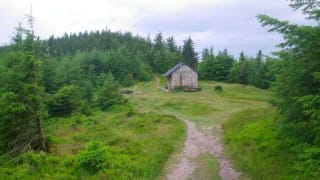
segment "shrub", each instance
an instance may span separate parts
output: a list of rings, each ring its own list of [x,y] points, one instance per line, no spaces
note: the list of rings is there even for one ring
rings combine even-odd
[[[214,88],[215,91],[221,92],[223,89],[223,87],[219,85],[216,85]]]
[[[120,94],[118,85],[114,80],[111,74],[105,74],[100,77],[102,82],[100,84],[95,94],[94,100],[97,106],[98,107],[102,110],[105,110],[116,104],[120,104],[124,102],[124,99],[122,95]]]
[[[66,85],[57,91],[54,95],[52,99],[49,103],[48,107],[49,115],[52,116],[67,116],[69,115],[79,107],[77,106],[80,106],[79,98],[80,99],[79,89],[77,86],[71,85]]]
[[[310,177],[315,178],[320,176],[320,148],[315,146],[308,146],[304,144],[305,145],[296,146],[295,149],[298,155],[297,156],[297,160],[295,164],[294,165],[294,169],[298,172],[306,176],[312,178]],[[302,153],[301,151],[302,149]]]
[[[108,155],[106,147],[101,143],[99,142],[90,142],[87,146],[85,150],[81,151],[76,160],[76,166],[77,168],[86,172],[90,174],[95,174],[104,169],[107,167],[107,159]]]

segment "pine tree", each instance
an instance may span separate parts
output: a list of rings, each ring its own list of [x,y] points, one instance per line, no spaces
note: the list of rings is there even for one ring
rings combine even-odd
[[[168,69],[169,65],[167,56],[165,48],[165,44],[164,42],[162,33],[158,33],[154,41],[153,54],[152,52],[153,58],[153,62],[152,66],[154,71],[156,72],[163,73]]]
[[[111,74],[111,73],[107,74],[103,74],[99,77],[99,81],[97,91],[96,89],[94,100],[96,104],[100,109],[105,110],[112,106],[112,105],[122,103],[124,102],[124,100],[122,96],[119,92],[119,87],[118,85],[114,80]]]
[[[240,54],[239,63],[239,67],[238,82],[241,84],[248,85],[249,83],[249,79],[251,68],[250,69],[250,64],[248,59],[244,54],[242,51]]]
[[[181,55],[179,50],[176,44],[173,36],[169,37],[168,37],[166,42],[167,54],[169,55],[167,55],[169,66],[168,68],[171,67],[176,64],[180,62],[181,60]]]
[[[215,57],[214,70],[212,70],[215,75],[214,76],[214,80],[221,81],[227,82],[229,76],[230,70],[232,67],[235,61],[233,57],[228,53],[227,49],[225,49],[221,52],[218,52],[218,55]]]
[[[202,79],[209,80],[215,80],[214,76],[215,64],[215,58],[213,52],[213,48],[210,48],[210,50],[207,48],[205,48],[202,52],[202,61],[199,63],[198,70],[200,74],[200,78]]]
[[[194,44],[191,38],[189,37],[188,39],[184,40],[184,44],[182,50],[182,62],[189,66],[193,69],[197,69],[198,61],[198,55],[195,51],[194,48]]]
[[[263,61],[263,57],[262,52],[260,49],[256,57],[253,61],[252,66],[252,70],[250,74],[249,82],[250,84],[259,88],[267,88],[268,86],[266,76],[266,69],[265,65]]]

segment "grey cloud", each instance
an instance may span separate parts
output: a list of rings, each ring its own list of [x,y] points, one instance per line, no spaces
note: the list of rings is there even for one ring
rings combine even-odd
[[[237,56],[242,50],[252,56],[256,54],[259,49],[261,49],[268,54],[276,50],[275,46],[282,41],[281,36],[275,33],[271,33],[267,32],[267,28],[261,27],[261,26],[255,16],[259,14],[266,14],[281,19],[290,20],[296,23],[305,23],[304,17],[300,13],[292,11],[288,6],[287,1],[272,0],[268,1],[254,1],[246,0],[242,1],[235,1],[231,3],[224,3],[216,5],[213,4],[208,6],[195,6],[186,8],[179,11],[167,14],[153,14],[141,19],[136,25],[138,32],[150,33],[153,34],[160,31],[166,34],[173,35],[186,34],[192,37],[196,44],[196,49],[199,51],[206,46],[213,46],[217,51],[226,48],[233,54]],[[202,32],[204,36],[199,36]]]

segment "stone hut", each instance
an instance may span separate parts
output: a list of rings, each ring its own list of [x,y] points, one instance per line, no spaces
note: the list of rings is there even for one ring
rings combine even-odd
[[[184,86],[190,88],[198,88],[198,74],[192,69],[186,65],[182,63],[179,63],[162,75],[166,77],[167,77],[166,89],[171,90],[179,86]]]

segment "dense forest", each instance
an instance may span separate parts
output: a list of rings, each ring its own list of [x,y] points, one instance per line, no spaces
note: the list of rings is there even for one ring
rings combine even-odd
[[[151,81],[155,75],[164,73],[177,63],[182,62],[197,71],[201,80],[231,83],[238,83],[244,86],[252,86],[263,89],[270,89],[274,94],[270,102],[279,112],[279,127],[282,137],[291,139],[287,146],[293,146],[292,151],[301,151],[298,166],[307,169],[302,171],[312,177],[320,175],[320,61],[320,25],[298,25],[283,21],[264,15],[258,15],[258,19],[261,24],[282,35],[285,41],[279,45],[283,49],[271,56],[265,55],[260,50],[255,57],[249,57],[243,52],[236,58],[228,53],[227,49],[215,53],[213,48],[205,48],[201,53],[201,58],[195,50],[193,41],[191,37],[186,38],[181,46],[176,43],[173,36],[165,38],[161,33],[157,34],[153,40],[149,37],[136,36],[128,32],[113,32],[107,29],[101,31],[73,33],[58,37],[52,36],[48,39],[42,40],[33,33],[33,17],[29,16],[28,20],[30,27],[23,27],[19,25],[15,30],[15,34],[10,45],[0,47],[0,150],[1,158],[14,157],[31,150],[48,152],[50,143],[43,130],[43,122],[51,118],[62,117],[68,117],[72,115],[89,116],[96,111],[108,111],[113,105],[127,104],[128,100],[120,93],[120,88],[132,86],[137,83]],[[319,2],[291,0],[290,5],[293,9],[302,11],[310,21],[319,22],[320,18]]]

